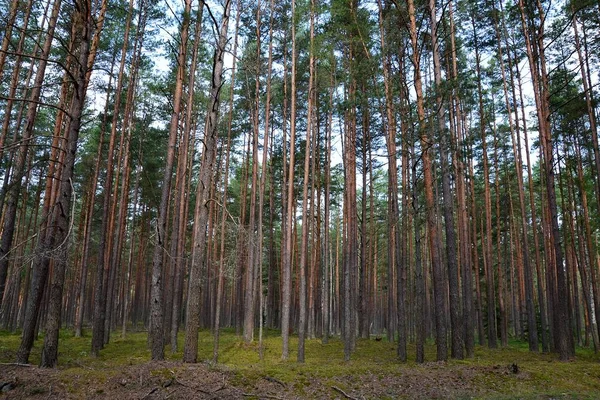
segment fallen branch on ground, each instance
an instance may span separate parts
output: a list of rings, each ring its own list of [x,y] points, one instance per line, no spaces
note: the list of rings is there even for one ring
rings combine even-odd
[[[154,393],[160,388],[156,387],[154,388],[147,394],[140,399],[141,400],[142,400],[148,397]]]
[[[334,386],[332,386],[332,390],[333,389],[337,391],[343,395],[347,398],[351,400],[358,400],[360,399],[351,396],[345,392],[345,391],[338,387]]]
[[[273,377],[268,376],[264,376],[266,377],[262,378],[270,382],[279,384],[280,385],[285,388],[286,387],[285,383],[278,379]]]
[[[266,394],[245,393],[242,393],[242,395],[248,397],[267,398],[272,399],[283,400],[283,398],[278,396]]]
[[[0,365],[9,366],[27,367],[34,367],[34,365],[33,364],[17,363],[0,363]]]

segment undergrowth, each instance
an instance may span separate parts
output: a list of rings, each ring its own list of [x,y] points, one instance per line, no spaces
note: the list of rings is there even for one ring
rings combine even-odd
[[[221,334],[219,361],[217,365],[211,365],[213,337],[209,331],[200,331],[198,360],[207,364],[209,368],[230,373],[231,384],[249,387],[261,379],[272,379],[293,388],[300,395],[315,379],[326,385],[337,384],[343,391],[345,382],[359,382],[366,376],[375,381],[410,373],[430,377],[438,373],[452,376],[456,380],[468,380],[475,388],[475,397],[498,398],[600,398],[600,356],[589,349],[578,348],[575,360],[561,363],[554,354],[533,353],[528,351],[527,343],[512,340],[506,348],[493,349],[477,346],[474,358],[435,363],[435,347],[433,343],[426,344],[426,364],[416,364],[414,360],[415,347],[409,344],[409,362],[401,363],[397,360],[395,344],[382,340],[358,339],[350,362],[343,362],[343,342],[337,338],[331,338],[328,344],[322,344],[320,340],[306,340],[306,363],[296,363],[297,337],[291,337],[289,360],[281,360],[282,341],[278,331],[266,330],[263,345],[264,359],[260,360],[257,340],[248,345],[232,330],[224,329]],[[83,337],[74,337],[71,331],[63,330],[60,337],[59,354],[59,368],[63,382],[67,382],[75,375],[84,377],[88,381],[103,382],[111,378],[118,369],[146,363],[150,360],[146,332],[129,333],[123,339],[115,333],[98,357],[90,357],[91,338],[89,333]],[[12,363],[20,341],[19,335],[0,332],[0,363]],[[179,351],[172,353],[168,345],[165,349],[165,359],[179,362],[182,358],[183,334],[179,340]],[[38,365],[42,342],[41,338],[35,344],[29,361]],[[156,374],[167,373],[158,366]]]

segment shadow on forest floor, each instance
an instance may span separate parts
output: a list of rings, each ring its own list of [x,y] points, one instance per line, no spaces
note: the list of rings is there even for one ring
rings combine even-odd
[[[290,341],[290,361],[281,361],[281,340],[277,331],[268,331],[264,343],[264,361],[259,359],[257,342],[247,345],[230,330],[224,330],[221,335],[219,365],[207,363],[183,364],[181,350],[173,355],[167,347],[165,362],[150,362],[145,333],[131,333],[125,338],[115,338],[107,345],[98,358],[89,357],[90,337],[76,338],[68,331],[62,331],[58,369],[48,370],[38,368],[41,339],[32,350],[31,366],[12,365],[20,337],[0,331],[0,399],[36,398],[41,399],[78,399],[82,398],[129,399],[231,399],[239,398],[280,399],[381,399],[414,398],[424,399],[509,398],[553,399],[558,398],[600,398],[600,357],[587,349],[578,350],[576,360],[564,363],[558,361],[555,355],[529,353],[526,343],[515,341],[507,348],[492,350],[477,346],[474,359],[454,360],[445,363],[429,362],[419,365],[411,357],[405,365],[397,362],[395,345],[384,340],[359,340],[350,362],[343,362],[343,342],[333,338],[324,346],[320,340],[307,340],[306,345],[306,363],[296,363],[296,337]],[[212,358],[212,335],[207,330],[200,333],[199,361]],[[435,360],[435,347],[430,343],[426,349],[426,359]],[[409,354],[414,355],[414,346],[409,346]]]

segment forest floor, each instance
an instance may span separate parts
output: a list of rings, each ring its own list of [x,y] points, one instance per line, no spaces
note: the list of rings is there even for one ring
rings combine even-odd
[[[324,345],[318,339],[306,342],[306,363],[296,363],[296,338],[292,338],[290,361],[281,361],[281,339],[277,331],[268,331],[264,343],[264,360],[260,361],[257,342],[247,346],[233,331],[225,330],[221,336],[219,363],[215,365],[206,361],[195,364],[181,363],[181,350],[173,355],[167,347],[165,362],[150,362],[145,333],[129,333],[125,339],[114,337],[97,358],[89,357],[90,335],[77,339],[68,331],[62,331],[58,369],[37,369],[42,339],[37,342],[32,352],[31,365],[12,365],[19,343],[19,336],[0,331],[0,400],[7,399],[223,399],[464,399],[472,398],[495,399],[595,399],[600,398],[600,356],[587,349],[578,349],[576,360],[560,363],[555,355],[529,353],[526,343],[514,341],[506,348],[492,350],[477,346],[474,359],[420,364],[414,363],[414,346],[408,346],[412,356],[405,364],[397,362],[395,345],[384,340],[358,340],[351,362],[343,362],[343,343],[337,338]],[[207,330],[200,333],[199,361],[212,359],[212,335]],[[426,359],[435,360],[435,345],[429,344],[426,349]]]

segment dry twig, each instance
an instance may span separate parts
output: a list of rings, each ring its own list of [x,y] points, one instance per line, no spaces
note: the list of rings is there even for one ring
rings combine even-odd
[[[284,398],[278,396],[266,394],[245,393],[242,393],[242,395],[248,397],[267,398],[272,399],[283,400]]]
[[[140,399],[141,400],[142,400],[148,397],[154,393],[160,388],[156,387],[154,388],[147,394]]]
[[[280,385],[285,388],[286,387],[285,383],[278,379],[270,376],[266,376],[262,379],[264,379],[270,382],[279,384]]]

